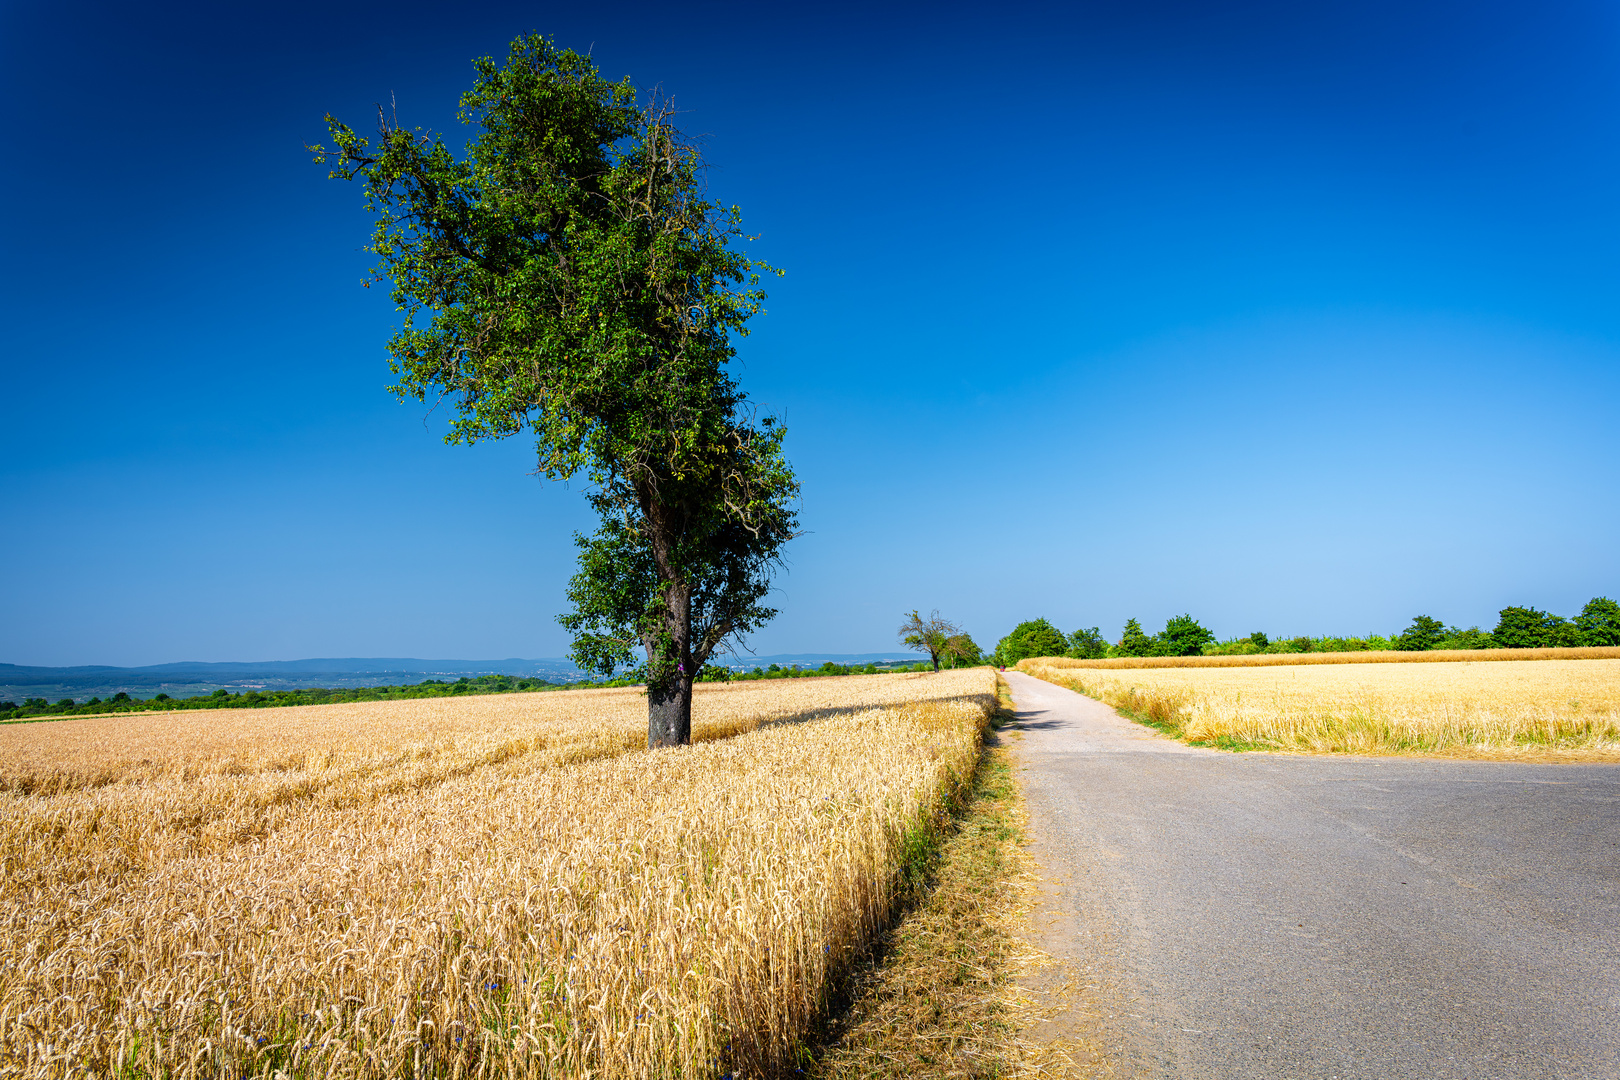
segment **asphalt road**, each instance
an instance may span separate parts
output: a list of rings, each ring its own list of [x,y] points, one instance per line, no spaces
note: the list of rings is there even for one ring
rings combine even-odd
[[[1007,672],[1024,733],[1018,744],[1037,853],[1060,905],[1079,915],[1059,925],[1055,950],[1084,962],[1117,987],[1115,1034],[1125,1075],[1206,1080],[1395,1080],[1620,1078],[1620,767],[1226,753],[1186,747],[1129,722],[1098,702],[1019,673]]]

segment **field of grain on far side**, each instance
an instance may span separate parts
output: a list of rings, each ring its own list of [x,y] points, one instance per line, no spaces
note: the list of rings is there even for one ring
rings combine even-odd
[[[1073,661],[1025,660],[1018,666],[1027,673],[1092,696],[1189,741],[1239,748],[1374,754],[1424,754],[1532,760],[1603,760],[1620,758],[1620,659],[1542,659],[1520,663],[1482,662],[1369,663],[1274,666],[1197,666],[1120,669]]]
[[[912,860],[973,773],[984,727],[995,706],[993,673],[983,669],[929,675],[852,677],[703,687],[694,706],[694,747],[645,751],[645,699],[633,690],[495,696],[51,723],[0,730],[0,1071],[0,1075],[261,1076],[751,1076],[791,1069],[835,975],[886,920]]]

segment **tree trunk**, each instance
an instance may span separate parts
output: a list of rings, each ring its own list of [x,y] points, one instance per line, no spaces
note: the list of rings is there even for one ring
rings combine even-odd
[[[648,684],[649,717],[649,748],[686,745],[691,742],[691,711],[693,680],[689,674],[675,674],[662,685]]]

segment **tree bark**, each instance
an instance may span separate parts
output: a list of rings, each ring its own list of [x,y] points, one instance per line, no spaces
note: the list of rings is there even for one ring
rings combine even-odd
[[[676,674],[662,685],[648,685],[649,731],[648,748],[685,745],[691,742],[691,711],[693,680],[691,674]]]

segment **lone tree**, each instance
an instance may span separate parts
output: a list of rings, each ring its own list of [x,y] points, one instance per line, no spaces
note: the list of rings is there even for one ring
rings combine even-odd
[[[964,643],[960,640],[952,641],[962,634],[959,627],[942,618],[935,609],[926,620],[915,609],[898,629],[899,640],[902,644],[919,651],[928,652],[935,673],[939,670],[942,656],[955,656]]]
[[[738,252],[740,213],[707,200],[701,151],[674,126],[668,101],[602,78],[590,60],[532,34],[514,41],[504,65],[477,59],[473,88],[461,98],[460,120],[475,130],[462,154],[380,112],[375,143],[328,115],[332,148],[311,147],[335,178],[361,180],[376,223],[370,248],[380,259],[372,282],[387,281],[405,322],[388,344],[396,398],[454,403],[449,444],[468,444],[528,431],[535,440],[539,475],[554,481],[583,476],[601,524],[593,536],[576,536],[581,566],[568,591],[575,610],[559,619],[574,635],[575,662],[606,674],[631,661],[633,646],[645,651],[651,746],[689,743],[692,682],[715,649],[776,615],[763,605],[783,545],[797,533],[797,482],[781,451],[785,430],[771,417],[758,418],[725,367],[763,300],[758,273],[771,268]]]

